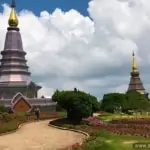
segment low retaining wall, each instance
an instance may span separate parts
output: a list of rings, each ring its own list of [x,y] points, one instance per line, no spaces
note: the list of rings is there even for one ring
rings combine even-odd
[[[87,139],[89,138],[89,134],[85,132],[79,130],[66,128],[65,127],[61,127],[53,125],[49,123],[49,126],[53,127],[58,129],[71,131],[75,132],[80,133],[86,136],[86,140]]]

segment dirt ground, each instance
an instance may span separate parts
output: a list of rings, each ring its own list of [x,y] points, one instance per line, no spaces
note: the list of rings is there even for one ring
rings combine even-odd
[[[40,122],[35,122],[27,124],[23,126],[16,132],[9,134],[1,136],[0,137],[0,150],[55,150],[59,148],[63,148],[69,146],[78,142],[82,142],[85,137],[84,135],[70,131],[57,129],[52,127],[48,126],[49,121],[38,121]]]

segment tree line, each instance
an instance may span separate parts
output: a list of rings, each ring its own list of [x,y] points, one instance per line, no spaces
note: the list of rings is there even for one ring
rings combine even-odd
[[[137,110],[137,111],[149,109],[150,107],[150,103],[148,99],[148,97],[143,94],[141,94],[138,92],[131,92],[129,93],[112,93],[106,94],[104,95],[102,100],[101,103],[101,110],[103,110],[107,112],[114,112],[115,109],[121,106],[122,111],[126,113],[127,112],[129,111],[127,110]]]
[[[150,103],[145,95],[143,95],[137,92],[133,92],[122,94],[124,93],[111,93],[105,94],[100,102],[98,101],[96,97],[88,93],[86,93],[83,91],[77,90],[75,87],[74,90],[64,91],[65,90],[59,91],[61,90],[56,90],[53,95],[52,98],[53,101],[57,102],[57,105],[62,108],[66,110],[67,114],[67,119],[75,123],[81,123],[79,122],[83,119],[81,118],[92,116],[94,112],[102,110],[101,111],[111,112],[113,113],[116,108],[121,108],[122,111],[126,113],[129,110],[144,110],[149,109],[150,111]]]

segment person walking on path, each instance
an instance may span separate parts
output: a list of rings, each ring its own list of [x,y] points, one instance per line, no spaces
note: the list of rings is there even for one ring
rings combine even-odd
[[[39,120],[40,114],[40,110],[37,106],[35,109],[35,114],[36,120]]]

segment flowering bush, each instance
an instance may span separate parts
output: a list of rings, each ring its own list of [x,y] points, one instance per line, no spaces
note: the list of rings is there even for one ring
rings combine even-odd
[[[89,117],[85,119],[85,120],[89,122],[89,125],[98,126],[100,126],[102,123],[100,119],[96,117]]]
[[[83,145],[80,143],[75,143],[72,147],[72,149],[79,148]]]

